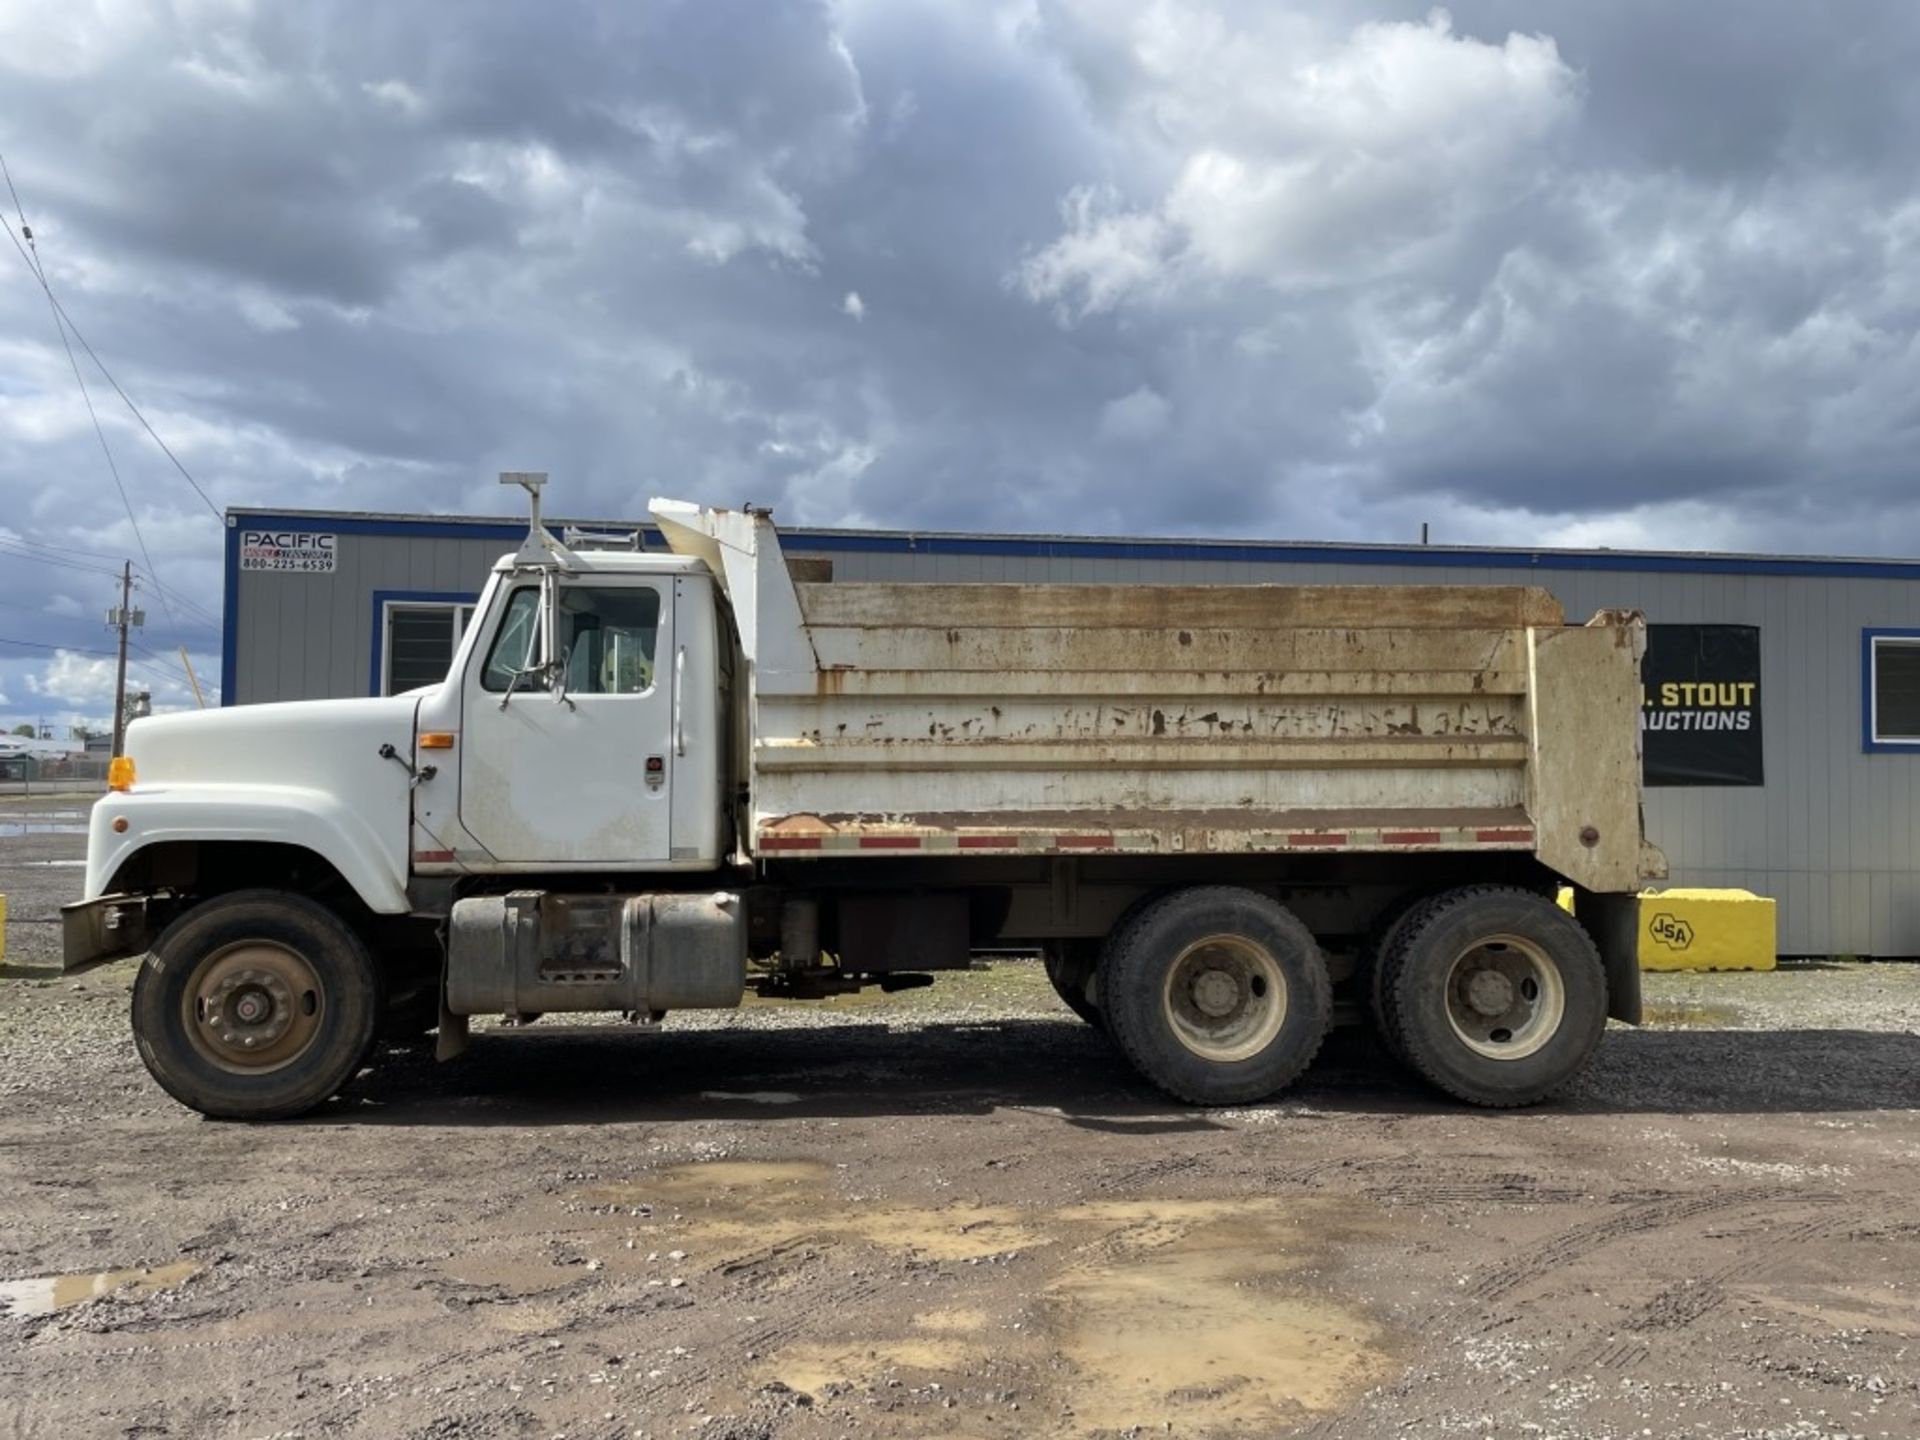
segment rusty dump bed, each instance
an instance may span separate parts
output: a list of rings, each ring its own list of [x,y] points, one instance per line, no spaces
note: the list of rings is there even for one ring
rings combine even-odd
[[[1555,598],[1537,587],[1478,587],[814,584],[795,587],[818,670],[811,693],[761,694],[755,761],[756,848],[767,856],[923,852],[1196,852],[1483,849],[1539,850],[1549,863],[1596,889],[1631,888],[1639,873],[1637,618],[1609,616],[1570,630]]]
[[[740,639],[747,695],[736,740],[748,809],[741,827],[750,853],[763,859],[916,854],[1193,853],[1484,850],[1531,851],[1560,874],[1596,892],[1632,891],[1641,875],[1638,665],[1645,633],[1639,616],[1608,611],[1572,627],[1551,594],[1533,587],[795,584],[767,517],[656,500],[653,514],[674,550],[703,559],[722,580]]]

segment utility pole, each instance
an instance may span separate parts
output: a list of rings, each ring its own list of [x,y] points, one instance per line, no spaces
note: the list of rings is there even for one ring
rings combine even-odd
[[[126,725],[126,676],[129,627],[144,625],[144,612],[130,608],[131,590],[131,563],[129,559],[124,565],[121,604],[108,612],[107,623],[118,630],[118,653],[113,724],[112,755],[116,757],[123,755]]]

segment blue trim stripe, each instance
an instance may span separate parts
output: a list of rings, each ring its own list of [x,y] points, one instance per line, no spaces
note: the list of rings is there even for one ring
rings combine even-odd
[[[1670,552],[1535,550],[1431,546],[1372,546],[1363,544],[969,535],[815,530],[798,527],[781,531],[788,548],[797,553],[827,552],[1161,560],[1205,560],[1252,563],[1474,568],[1529,571],[1587,571],[1920,580],[1920,561],[1731,555]],[[490,519],[372,517],[232,510],[229,519],[252,528],[323,528],[340,534],[517,542],[525,536],[525,522]],[[658,530],[641,526],[647,545],[664,546]]]
[[[1862,629],[1861,670],[1861,709],[1862,749],[1864,753],[1920,753],[1920,738],[1909,740],[1882,740],[1875,737],[1875,641],[1884,638],[1920,641],[1920,628],[1871,627]]]
[[[382,695],[381,667],[386,606],[390,603],[469,605],[477,603],[478,592],[440,592],[397,590],[375,590],[372,594],[372,625],[369,667],[369,697]]]
[[[524,521],[465,519],[458,517],[409,519],[364,517],[324,512],[290,513],[228,509],[229,522],[247,529],[293,529],[357,535],[471,540],[476,539],[502,540],[515,545],[526,536],[527,526]]]

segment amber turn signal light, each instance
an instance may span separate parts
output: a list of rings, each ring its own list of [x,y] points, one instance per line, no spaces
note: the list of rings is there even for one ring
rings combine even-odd
[[[426,750],[440,750],[453,748],[455,743],[455,732],[422,732],[419,737],[419,748]]]

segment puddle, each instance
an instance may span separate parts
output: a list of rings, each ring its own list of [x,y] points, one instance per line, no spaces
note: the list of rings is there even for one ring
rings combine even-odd
[[[1162,1230],[1144,1252],[1131,1244],[1109,1265],[1071,1269],[1049,1289],[1046,1308],[1055,1313],[1059,1354],[1078,1372],[1070,1399],[1077,1427],[1094,1432],[1146,1428],[1182,1433],[1262,1434],[1338,1410],[1397,1371],[1381,1329],[1353,1308],[1295,1290],[1291,1278],[1306,1239],[1299,1226],[1280,1216],[1255,1213],[1209,1221],[1174,1237]]]
[[[1643,1025],[1669,1025],[1677,1027],[1708,1028],[1737,1028],[1740,1017],[1737,1009],[1731,1005],[1686,1001],[1643,1003],[1642,1020]]]
[[[989,1323],[989,1316],[984,1310],[972,1309],[951,1309],[929,1312],[915,1317],[914,1323],[917,1328],[942,1333],[973,1333],[986,1329]]]
[[[841,1196],[850,1180],[817,1163],[721,1161],[676,1167],[648,1180],[590,1188],[583,1198],[653,1206],[653,1218],[704,1269],[780,1268],[787,1254],[861,1245],[950,1264],[1019,1252],[1017,1260],[967,1271],[952,1305],[892,1321],[826,1313],[757,1366],[753,1383],[779,1382],[813,1395],[826,1385],[939,1384],[950,1391],[984,1381],[1031,1394],[1033,1413],[1060,1415],[1040,1428],[1071,1437],[1152,1432],[1195,1436],[1268,1434],[1346,1409],[1361,1393],[1400,1372],[1397,1340],[1363,1310],[1319,1291],[1306,1269],[1385,1225],[1351,1206],[1267,1197],[1086,1202],[1054,1207],[890,1205]]]
[[[0,1314],[19,1316],[42,1315],[116,1292],[140,1299],[179,1286],[202,1269],[200,1262],[184,1260],[160,1267],[32,1278],[0,1283]]]
[[[32,835],[87,835],[86,823],[67,823],[51,821],[9,821],[0,821],[0,838],[14,838]]]
[[[910,1338],[840,1346],[802,1342],[782,1350],[777,1368],[779,1380],[795,1390],[816,1396],[829,1384],[854,1384],[893,1370],[916,1374],[954,1376],[982,1359],[978,1347],[959,1339],[939,1337]]]
[[[862,1242],[928,1260],[964,1261],[1047,1244],[1050,1237],[1025,1223],[1025,1213],[1014,1208],[956,1204],[939,1207],[887,1207],[864,1204],[856,1209],[842,1208],[830,1185],[831,1168],[812,1162],[717,1161],[674,1167],[649,1180],[600,1185],[583,1193],[593,1203],[651,1204],[657,1215],[668,1207],[691,1212],[684,1223],[700,1253],[715,1266],[805,1239],[817,1243]]]

